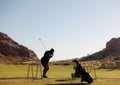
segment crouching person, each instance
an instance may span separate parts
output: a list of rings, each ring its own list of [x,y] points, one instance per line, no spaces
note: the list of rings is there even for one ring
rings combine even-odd
[[[81,82],[85,81],[89,84],[91,84],[93,81],[92,77],[89,75],[90,74],[86,72],[81,65],[82,64],[78,64],[80,63],[76,60],[73,60],[73,63],[75,71],[75,75],[81,75]]]

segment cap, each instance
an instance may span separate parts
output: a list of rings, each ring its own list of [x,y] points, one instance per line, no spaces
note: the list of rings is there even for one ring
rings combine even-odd
[[[54,52],[54,49],[52,48],[49,50],[52,52]]]

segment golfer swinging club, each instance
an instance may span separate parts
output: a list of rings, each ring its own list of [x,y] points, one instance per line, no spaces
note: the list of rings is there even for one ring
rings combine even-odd
[[[43,75],[42,76],[43,78],[47,78],[46,74],[49,69],[49,63],[48,65],[50,58],[52,58],[54,51],[54,49],[52,47],[49,51],[45,51],[44,55],[41,59],[41,63],[44,68],[43,71]]]

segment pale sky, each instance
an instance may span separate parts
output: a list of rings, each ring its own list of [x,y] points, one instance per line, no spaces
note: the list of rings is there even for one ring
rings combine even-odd
[[[43,56],[45,49],[42,43],[43,42],[48,51],[51,47],[55,49],[54,57],[50,60],[59,60],[75,58],[85,56],[88,54],[91,54],[99,51],[105,48],[106,42],[110,40],[112,38],[116,38],[120,37],[120,0],[0,0],[0,31],[5,33],[18,43],[27,47],[35,52],[40,59]]]

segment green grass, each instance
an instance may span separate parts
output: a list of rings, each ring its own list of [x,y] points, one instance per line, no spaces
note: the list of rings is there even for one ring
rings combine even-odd
[[[27,77],[28,65],[10,65],[0,64],[0,78],[9,78],[22,77],[26,78]],[[71,77],[70,73],[71,75],[71,72],[73,72],[72,66],[68,65],[70,66],[57,66],[53,65],[49,67],[51,68],[50,69],[47,75],[51,78],[59,78],[60,76],[60,78],[64,77],[62,78],[67,77]],[[33,73],[34,77],[36,74],[36,68],[38,67],[34,66],[33,67],[34,72],[33,70],[34,75]],[[38,71],[38,76],[40,76],[40,68],[38,69],[39,73]],[[32,73],[31,72],[31,67],[30,70],[30,77]]]
[[[54,66],[50,66],[50,71],[48,72],[48,76],[51,78],[60,78],[58,77],[62,78],[69,77],[70,79],[71,75],[70,74],[75,71],[73,70],[71,65],[66,66],[62,66],[52,65]]]
[[[58,83],[58,85],[62,83],[60,82],[55,83],[57,82],[51,82],[45,81],[47,82],[0,82],[0,85],[57,85]],[[91,84],[89,85],[120,85],[120,80],[119,82],[109,81],[110,82],[106,81],[102,82],[104,81],[95,81]],[[78,85],[78,83],[71,83],[74,85]],[[70,82],[69,81],[69,83],[70,83]],[[66,83],[65,82],[65,84],[66,84]]]
[[[120,78],[120,70],[109,70],[105,69],[101,69],[96,71],[97,73],[97,77],[100,78]]]
[[[119,82],[109,81],[110,82],[106,81],[96,81],[91,84],[92,85],[120,85],[120,80]]]
[[[3,82],[5,81],[0,82],[0,85],[44,85],[48,84],[55,85],[62,83],[79,83],[80,80],[74,81],[75,82],[69,81],[52,81],[52,78],[60,79],[61,78],[71,78],[71,73],[74,72],[72,65],[64,66],[50,65],[50,70],[48,72],[48,74],[47,74],[50,79],[44,80],[46,79],[41,80],[37,80],[33,81],[32,79],[29,81],[16,81],[16,79],[26,78],[27,77],[28,65],[10,65],[0,64],[0,79],[1,77],[0,81],[2,78],[6,78],[7,81],[7,78],[15,78],[15,81],[9,82],[10,81],[6,82]],[[97,78],[120,78],[120,70],[110,70],[112,71],[104,69],[98,69],[100,70],[96,70]],[[113,81],[108,80],[110,81],[102,80],[96,80],[90,85],[120,85],[120,81],[116,81],[112,80]],[[34,75],[35,77],[36,67],[36,66],[33,67],[34,71]],[[39,68],[38,76],[40,79],[40,70]],[[31,70],[30,72],[30,78],[31,76]],[[93,73],[92,74],[93,76]]]
[[[0,64],[0,78],[9,78],[22,77],[26,77],[27,71],[27,67],[28,69],[27,65],[10,65],[6,64],[8,65],[2,64]]]

